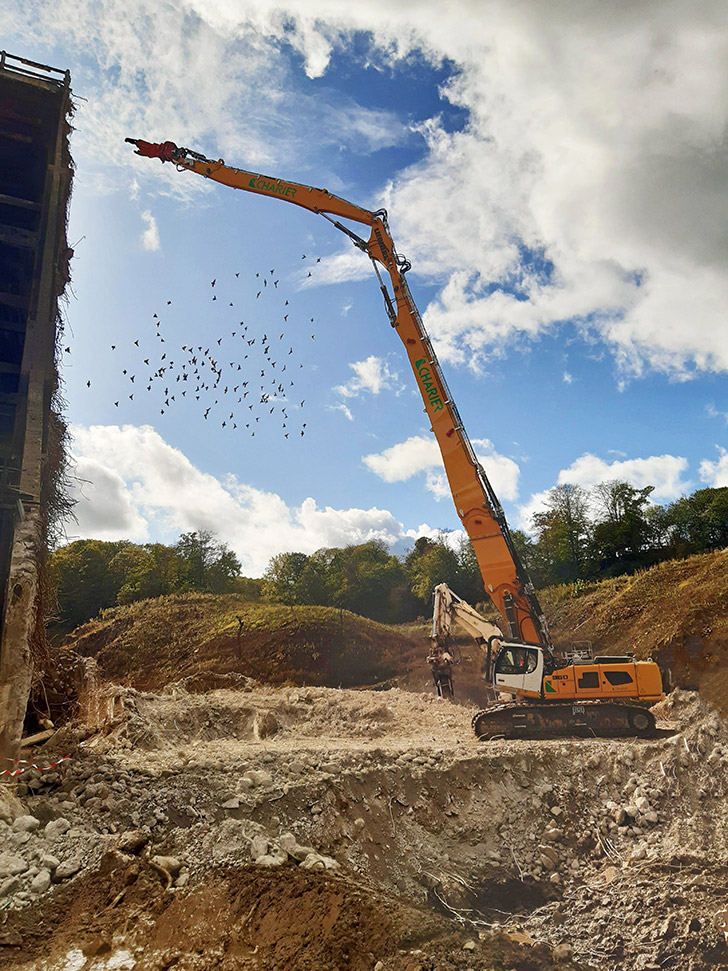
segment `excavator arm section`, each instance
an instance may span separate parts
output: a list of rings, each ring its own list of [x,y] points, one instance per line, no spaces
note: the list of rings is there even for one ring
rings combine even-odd
[[[187,170],[230,187],[283,200],[325,217],[350,238],[354,244],[372,259],[390,320],[404,346],[434,434],[438,443],[458,516],[473,546],[487,592],[506,622],[508,639],[540,644],[551,654],[551,644],[547,625],[531,583],[514,546],[503,510],[473,449],[406,281],[405,274],[410,267],[409,262],[397,253],[390,234],[385,210],[370,211],[355,205],[323,189],[278,179],[227,165],[221,159],[213,160],[169,142],[151,143],[136,139],[125,139],[137,147],[137,154],[174,163],[179,170]],[[340,218],[370,227],[368,239],[364,239],[339,222]],[[391,295],[382,279],[377,264],[382,265],[390,277]]]

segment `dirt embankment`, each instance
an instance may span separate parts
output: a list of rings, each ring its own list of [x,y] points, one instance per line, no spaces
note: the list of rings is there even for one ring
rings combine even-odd
[[[607,651],[633,651],[638,658],[653,657],[676,685],[698,690],[728,714],[728,549],[679,560],[668,561],[629,577],[622,577],[588,585],[576,594],[567,586],[539,592],[556,643],[566,645],[574,641],[589,641],[596,648]]]
[[[334,608],[252,604],[235,595],[192,595],[161,598],[103,612],[101,616],[77,629],[68,639],[68,646],[82,654],[97,657],[102,676],[140,689],[153,690],[184,677],[197,677],[202,686],[215,687],[214,676],[235,673],[271,684],[286,683],[351,687],[394,685],[415,690],[429,690],[432,682],[425,662],[429,631],[425,625],[389,627]],[[639,658],[654,657],[674,685],[698,690],[728,714],[728,550],[660,564],[631,577],[616,578],[576,589],[568,585],[539,592],[556,645],[587,641],[602,652],[631,651]],[[456,699],[480,706],[488,699],[482,681],[480,652],[468,636],[456,635],[463,661],[455,670]]]
[[[414,636],[409,630],[391,628],[336,608],[254,604],[237,595],[192,594],[181,596],[169,596],[103,612],[100,617],[78,628],[68,639],[67,646],[78,653],[97,658],[101,676],[139,689],[154,690],[180,678],[225,675],[233,672],[271,684],[290,683],[347,687],[378,684],[407,671],[422,660],[427,639]]]

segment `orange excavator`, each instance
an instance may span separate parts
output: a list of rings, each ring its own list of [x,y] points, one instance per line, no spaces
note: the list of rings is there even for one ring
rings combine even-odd
[[[630,656],[602,658],[572,657],[563,662],[555,656],[548,628],[532,584],[515,547],[501,505],[470,442],[405,278],[412,264],[395,249],[385,210],[368,211],[325,190],[240,169],[167,141],[158,144],[127,137],[139,155],[175,164],[178,171],[188,171],[233,188],[280,199],[322,216],[371,259],[390,322],[403,344],[441,453],[458,516],[472,544],[487,592],[503,619],[506,635],[489,640],[486,673],[498,693],[513,695],[514,701],[490,706],[474,716],[473,727],[479,738],[497,735],[535,737],[583,732],[600,735],[649,735],[654,729],[654,718],[647,708],[662,697],[660,670],[652,661],[635,662]],[[429,662],[439,687],[449,679],[451,659],[444,636],[433,636]],[[340,220],[369,227],[368,239],[359,235]],[[388,274],[391,292],[385,284],[380,267]],[[491,664],[490,653],[495,647],[496,657]]]

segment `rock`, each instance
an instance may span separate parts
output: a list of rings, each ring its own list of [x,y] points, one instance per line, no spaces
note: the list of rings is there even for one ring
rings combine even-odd
[[[57,882],[67,879],[76,874],[81,868],[81,863],[78,861],[66,861],[60,863],[53,876],[54,881]]]
[[[259,786],[270,785],[273,780],[272,774],[266,770],[248,770],[241,779],[246,780],[254,786]]]
[[[288,768],[290,773],[296,775],[300,775],[304,773],[305,767],[303,763],[295,760],[289,763]]]
[[[631,861],[637,861],[645,859],[647,855],[647,851],[644,844],[640,844],[631,851],[630,858]]]
[[[40,826],[40,820],[31,815],[23,815],[16,818],[12,824],[12,830],[16,833],[28,833],[36,831]]]
[[[550,875],[549,880],[550,883],[556,884],[560,882],[561,878],[558,872],[554,872]]]
[[[20,878],[16,876],[13,876],[0,883],[0,899],[14,892],[21,887],[21,883]]]
[[[636,818],[639,814],[639,810],[635,804],[631,804],[623,808],[624,809],[626,816],[632,819]]]
[[[549,827],[544,834],[544,838],[549,841],[554,842],[559,842],[563,840],[564,836],[564,831],[556,827]]]
[[[228,810],[234,810],[240,808],[240,802],[237,797],[233,797],[228,799],[222,803],[222,808]]]
[[[152,857],[152,860],[155,864],[168,872],[172,877],[176,877],[180,872],[182,865],[181,861],[177,858],[172,856],[165,856],[160,855]]]
[[[29,888],[35,893],[44,893],[51,886],[51,875],[49,871],[45,869],[43,869],[34,877]]]
[[[292,858],[298,862],[303,862],[308,855],[315,852],[312,848],[300,845],[292,833],[285,833],[278,840],[278,844],[281,850],[286,853]]]
[[[271,867],[281,866],[287,860],[287,856],[279,852],[269,854],[264,854],[255,859],[255,864],[258,866]]]
[[[24,858],[11,854],[0,855],[0,878],[5,878],[24,873],[28,870],[28,864]]]
[[[257,835],[252,838],[250,850],[252,859],[255,860],[267,854],[270,844],[266,836]]]
[[[643,819],[648,823],[652,824],[656,824],[659,820],[658,814],[654,810],[650,810],[644,814]]]
[[[607,866],[604,871],[602,875],[605,886],[610,884],[619,877],[619,871],[616,867],[612,866]]]
[[[463,950],[470,951],[471,951],[475,950],[476,944],[472,941],[468,941],[463,944]]]
[[[339,865],[337,861],[329,857],[311,851],[300,864],[300,867],[304,869],[321,870],[339,869]]]
[[[539,860],[546,870],[553,871],[558,864],[560,859],[560,855],[554,847],[541,844],[538,846]]]
[[[640,812],[643,813],[647,812],[649,810],[650,806],[649,800],[644,796],[640,796],[635,799],[635,805]]]
[[[271,711],[261,711],[256,714],[253,723],[253,734],[254,738],[261,740],[274,734],[278,731],[279,725],[277,718]]]
[[[45,836],[49,838],[54,839],[71,829],[71,823],[66,818],[62,817],[46,823],[44,831]]]
[[[150,839],[149,835],[141,830],[130,830],[123,834],[119,842],[119,849],[126,853],[137,854],[146,846]]]
[[[190,878],[189,872],[184,872],[179,875],[174,882],[175,887],[181,888],[187,886],[189,882]]]
[[[552,958],[556,963],[560,963],[569,960],[571,956],[571,946],[567,943],[562,943],[554,947],[552,951]]]
[[[51,871],[55,870],[58,866],[60,861],[56,857],[51,854],[43,854],[40,859],[41,866]]]
[[[669,939],[675,936],[677,928],[677,920],[675,915],[669,915],[662,924],[659,931],[659,936],[664,939]]]
[[[558,805],[551,807],[550,811],[553,816],[558,818],[564,812],[563,808]]]

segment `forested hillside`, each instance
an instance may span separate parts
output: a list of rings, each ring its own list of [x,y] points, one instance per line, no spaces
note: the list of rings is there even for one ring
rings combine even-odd
[[[444,581],[464,599],[487,610],[488,600],[471,543],[451,541],[453,537],[419,538],[404,557],[393,556],[379,540],[341,548],[323,548],[311,554],[286,552],[272,558],[263,579],[241,577],[241,563],[233,551],[209,532],[184,533],[174,546],[81,540],[56,550],[50,563],[58,599],[58,628],[65,633],[98,614],[99,610],[165,595],[195,592],[240,594],[252,602],[338,607],[383,623],[403,623],[429,614],[433,587]],[[651,503],[652,486],[638,489],[625,482],[604,482],[589,491],[573,485],[560,485],[549,492],[546,508],[533,517],[533,534],[513,531],[515,544],[538,590],[565,583],[580,585],[604,578],[629,576],[654,564],[728,546],[728,487],[699,490],[664,507]]]

